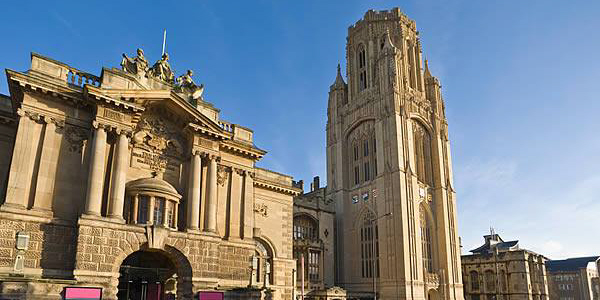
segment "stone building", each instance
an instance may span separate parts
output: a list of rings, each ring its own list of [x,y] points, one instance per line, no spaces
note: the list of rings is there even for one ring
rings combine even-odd
[[[335,256],[334,233],[335,207],[331,200],[325,199],[326,187],[320,187],[319,177],[315,177],[312,182],[310,192],[294,197],[293,245],[294,249],[294,257],[297,261],[296,293],[301,296],[303,292],[306,299],[330,299],[322,296],[328,289],[334,287]],[[339,300],[345,292],[337,288],[332,295]],[[302,182],[299,182],[297,187],[303,189]]]
[[[122,68],[103,68],[99,77],[37,54],[31,54],[31,69],[25,72],[6,70],[10,95],[0,97],[0,298],[21,299],[59,299],[70,292],[86,294],[88,288],[97,288],[103,299],[153,299],[162,294],[179,299],[206,298],[291,299],[293,291],[292,200],[301,191],[292,186],[292,177],[256,167],[256,162],[267,153],[253,145],[253,130],[220,120],[218,109],[202,98],[203,86],[193,83],[191,70],[176,79],[169,65],[167,53],[151,68],[140,49],[136,58],[123,57]]]
[[[492,231],[489,235],[484,236],[485,244],[469,252],[473,254],[462,256],[463,281],[466,300],[548,300],[548,284],[545,263],[547,259],[543,256],[528,250],[519,248],[518,241],[505,241],[497,234]]]
[[[598,266],[600,263],[600,257],[597,256],[585,257],[572,258],[561,260],[550,260],[545,263],[548,271],[549,290],[550,300],[597,300],[600,291],[598,286],[599,282]]]
[[[347,291],[348,299],[372,299],[376,294],[379,299],[463,299],[460,253],[457,229],[456,200],[453,184],[448,127],[445,115],[440,82],[431,75],[426,62],[422,60],[421,44],[415,23],[397,8],[389,11],[368,11],[363,18],[349,28],[346,49],[346,83],[338,66],[337,76],[329,91],[326,132],[327,150],[327,186],[321,189],[318,185],[309,193],[295,199],[294,213],[313,216],[313,227],[319,231],[312,236],[330,244],[330,222],[334,219],[333,240],[334,274],[323,271],[325,288],[331,282]],[[324,243],[324,264],[328,263],[331,250]]]

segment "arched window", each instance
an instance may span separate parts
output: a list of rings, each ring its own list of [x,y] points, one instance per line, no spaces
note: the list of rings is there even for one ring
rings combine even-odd
[[[362,222],[360,231],[361,263],[361,274],[363,278],[373,278],[373,276],[379,277],[379,254],[378,231],[377,225],[373,223],[374,216],[370,211],[364,215]]]
[[[364,45],[361,44],[358,49],[357,53],[357,57],[358,61],[357,62],[358,68],[359,82],[358,80],[359,91],[361,91],[367,88],[368,84],[367,79],[367,72],[366,53]]]
[[[494,272],[490,270],[486,270],[488,271],[485,271],[485,284],[486,292],[491,292],[495,291],[496,287],[496,277]]]
[[[253,267],[255,271],[256,277],[256,283],[261,284],[264,286],[268,286],[272,283],[273,257],[273,253],[270,248],[267,244],[260,240],[256,240],[256,246],[255,255],[253,259]]]
[[[417,176],[419,181],[428,185],[431,186],[433,185],[433,175],[431,145],[431,138],[427,129],[418,121],[412,121],[414,148],[414,153],[416,165],[416,170]]]
[[[420,225],[421,231],[422,253],[422,257],[424,272],[427,273],[433,273],[432,245],[431,236],[431,230],[429,224],[428,217],[425,210],[422,205],[420,208]]]
[[[293,224],[293,239],[305,239],[310,240],[319,239],[318,235],[317,224],[314,220],[307,216],[303,215],[294,217]]]
[[[475,291],[479,290],[479,277],[478,272],[474,271],[472,271],[471,270],[470,275],[471,290]]]

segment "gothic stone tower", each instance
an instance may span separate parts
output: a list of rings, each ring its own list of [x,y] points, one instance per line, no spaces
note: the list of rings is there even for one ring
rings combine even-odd
[[[337,284],[347,289],[350,297],[372,297],[375,288],[380,299],[463,299],[459,245],[456,223],[456,202],[452,184],[452,169],[447,125],[439,81],[431,76],[426,63],[423,71],[421,45],[415,23],[396,8],[390,11],[368,11],[362,19],[348,29],[347,46],[347,85],[343,80],[338,66],[337,77],[329,92],[327,135],[327,158],[328,198],[336,202],[336,240]]]

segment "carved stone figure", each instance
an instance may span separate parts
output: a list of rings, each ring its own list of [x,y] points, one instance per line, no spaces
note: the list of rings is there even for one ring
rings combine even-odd
[[[176,87],[176,91],[183,93],[191,97],[192,100],[200,99],[202,95],[204,87],[203,84],[196,85],[192,78],[193,74],[193,70],[189,70],[183,75],[178,77],[176,81],[177,81],[178,86]]]
[[[168,62],[170,56],[166,53],[163,54],[161,59],[156,62],[150,70],[150,75],[163,81],[170,83],[174,83],[174,73],[171,68]]]
[[[141,76],[145,76],[148,70],[148,61],[145,59],[143,50],[140,48],[137,49],[137,56],[133,58],[128,57],[124,52],[123,57],[121,64],[123,70],[129,73],[134,74]]]

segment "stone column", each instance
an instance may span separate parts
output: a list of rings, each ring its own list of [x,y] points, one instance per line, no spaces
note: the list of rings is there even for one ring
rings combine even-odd
[[[200,153],[196,153],[192,156],[191,163],[192,165],[190,170],[189,177],[189,185],[187,204],[187,229],[191,231],[195,231],[199,229],[200,205],[200,199],[201,193],[200,189],[201,181],[201,175],[202,169]]]
[[[133,208],[131,214],[132,212],[132,220],[133,224],[137,224],[138,223],[138,219],[139,201],[139,194],[135,194],[133,197]]]
[[[204,231],[207,232],[216,233],[217,203],[217,158],[213,156],[209,156],[208,161],[208,171],[207,190],[206,205],[205,224]]]
[[[230,208],[229,215],[229,239],[239,239],[240,237],[241,210],[242,192],[243,187],[242,184],[242,176],[244,172],[243,170],[233,168],[231,175]]]
[[[162,213],[163,219],[163,226],[166,228],[170,227],[169,226],[167,215],[168,209],[169,206],[171,201],[170,201],[166,198],[164,198],[163,203],[164,204],[163,208],[164,208]]]
[[[7,188],[6,199],[3,205],[5,207],[11,207],[20,209],[24,209],[29,205],[30,192],[32,187],[33,177],[38,146],[40,142],[42,126],[30,118],[39,119],[39,115],[34,114],[18,109],[17,113],[19,117],[19,121],[10,168]]]
[[[253,239],[254,219],[254,202],[253,175],[251,172],[246,172],[244,178],[243,201],[242,217],[243,225],[243,239],[248,240]]]
[[[176,229],[178,228],[178,209],[179,203],[175,202],[174,203],[174,213],[173,217],[174,219],[173,224],[173,228]]]
[[[125,132],[122,131],[118,133],[118,139],[116,143],[116,147],[111,178],[111,187],[109,195],[109,201],[110,201],[108,217],[123,220],[123,215],[124,203],[126,174],[128,157],[129,156],[128,147],[129,142]]]
[[[102,197],[105,171],[104,170],[105,162],[106,140],[106,131],[101,125],[95,131],[90,161],[86,202],[86,214],[100,216],[100,212],[102,204]]]
[[[54,186],[56,175],[57,165],[61,144],[61,136],[56,133],[57,128],[56,123],[61,121],[46,118],[46,123],[44,131],[43,148],[41,155],[39,168],[37,178],[33,208],[35,210],[46,212],[52,212],[52,205]],[[61,127],[65,124],[60,122]]]

